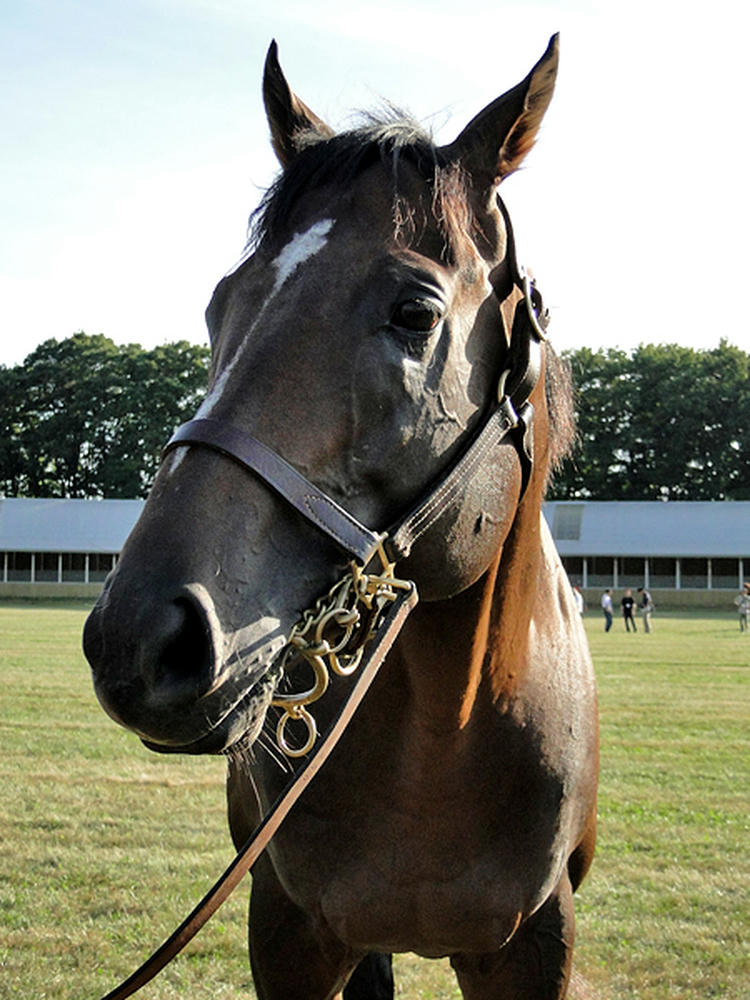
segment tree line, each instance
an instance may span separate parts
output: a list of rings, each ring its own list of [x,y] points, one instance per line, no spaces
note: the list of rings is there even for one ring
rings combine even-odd
[[[575,388],[578,431],[577,445],[555,479],[549,499],[654,500],[750,500],[750,355],[722,340],[714,350],[696,350],[676,345],[641,345],[630,353],[615,349],[593,351],[585,347],[567,354]]]
[[[0,441],[0,490],[5,496],[138,498],[146,495],[159,464],[161,451],[173,428],[193,415],[205,393],[209,361],[209,349],[182,341],[146,350],[137,344],[119,346],[105,336],[79,332],[66,339],[44,341],[21,365],[0,368],[0,412],[5,430]]]
[[[209,369],[209,350],[183,341],[147,350],[136,344],[118,346],[105,336],[79,333],[61,341],[46,340],[20,365],[0,368],[0,417],[4,431],[0,440],[0,492],[3,496],[136,498],[145,496],[157,470],[163,445],[177,425],[193,416],[205,393]],[[578,416],[577,445],[555,477],[549,495],[551,499],[655,500],[750,500],[750,355],[723,341],[716,349],[700,351],[673,345],[642,345],[633,351],[580,349],[565,353],[573,375]]]

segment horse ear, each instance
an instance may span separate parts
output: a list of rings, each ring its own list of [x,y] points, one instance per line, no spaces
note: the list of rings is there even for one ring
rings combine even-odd
[[[312,131],[319,133],[321,139],[333,136],[333,130],[320,119],[291,91],[278,60],[276,40],[272,40],[267,54],[264,71],[263,86],[263,96],[268,122],[270,127],[272,146],[281,164],[285,168],[298,152],[297,139],[300,133]]]
[[[551,39],[543,56],[523,81],[489,105],[468,124],[454,142],[441,148],[441,153],[447,162],[460,161],[473,178],[475,185],[490,189],[519,167],[533,145],[544,115],[552,97],[558,67],[559,37],[556,33]]]

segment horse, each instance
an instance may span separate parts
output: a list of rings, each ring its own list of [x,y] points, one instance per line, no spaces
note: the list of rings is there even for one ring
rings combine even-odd
[[[391,997],[390,957],[394,952],[449,958],[465,1000],[564,998],[570,981],[575,917],[572,897],[593,860],[598,760],[596,689],[590,657],[572,593],[541,511],[547,481],[575,434],[568,369],[547,342],[541,294],[516,262],[510,215],[497,190],[531,149],[553,93],[558,59],[557,35],[527,77],[480,112],[450,144],[439,146],[417,124],[391,109],[337,134],[290,89],[272,43],[264,70],[263,96],[280,173],[252,217],[247,251],[216,288],[206,314],[213,354],[208,392],[196,416],[172,438],[139,520],[84,627],[84,646],[97,696],[107,714],[158,753],[226,754],[229,829],[236,845],[243,844],[289,779],[286,754],[316,740],[311,715],[325,726],[346,699],[348,681],[336,676],[316,705],[286,706],[315,658],[290,659],[290,635],[348,571],[410,581],[420,596],[338,744],[253,868],[249,913],[249,953],[259,1000]]]

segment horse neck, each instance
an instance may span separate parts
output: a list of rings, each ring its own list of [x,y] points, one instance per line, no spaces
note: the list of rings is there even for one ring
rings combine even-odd
[[[437,732],[456,731],[465,728],[472,714],[484,705],[508,698],[521,677],[527,657],[531,621],[544,582],[540,518],[541,490],[533,482],[519,508],[503,546],[485,572],[474,584],[451,599],[420,604],[413,614],[399,647],[398,655],[414,705],[418,706],[420,724]]]

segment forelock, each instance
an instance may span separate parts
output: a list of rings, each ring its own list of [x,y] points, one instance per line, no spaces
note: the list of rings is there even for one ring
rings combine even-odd
[[[265,194],[249,222],[249,243],[256,247],[265,241],[272,244],[289,238],[285,223],[303,196],[330,185],[347,191],[357,178],[373,164],[380,162],[391,179],[393,189],[394,223],[395,227],[404,210],[399,180],[402,165],[407,163],[414,167],[429,187],[436,219],[452,239],[455,235],[456,208],[466,202],[463,185],[456,183],[457,171],[442,162],[440,151],[429,134],[407,114],[390,105],[379,112],[363,114],[359,126],[329,138],[323,138],[313,129],[296,137],[298,153]],[[466,211],[459,213],[462,223]]]

